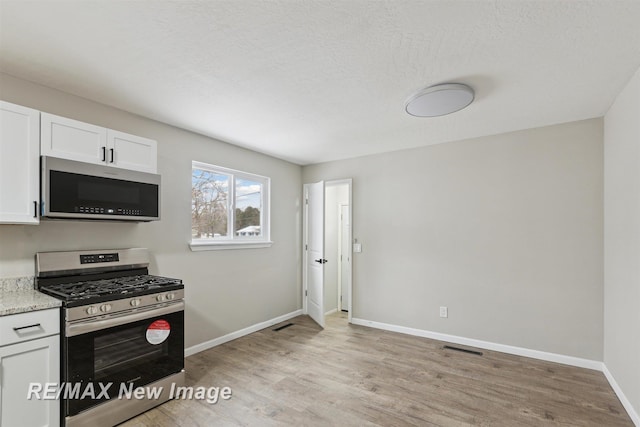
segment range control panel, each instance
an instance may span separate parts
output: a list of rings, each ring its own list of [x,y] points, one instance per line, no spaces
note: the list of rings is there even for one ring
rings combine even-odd
[[[115,262],[119,261],[119,257],[118,253],[108,253],[104,254],[92,254],[80,255],[80,264],[98,263],[111,262]]]

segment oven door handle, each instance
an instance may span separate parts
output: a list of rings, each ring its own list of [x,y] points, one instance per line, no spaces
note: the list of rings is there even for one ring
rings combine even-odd
[[[179,301],[169,305],[165,305],[131,313],[119,314],[115,314],[111,317],[97,320],[80,322],[67,324],[65,330],[66,336],[70,337],[105,329],[126,324],[145,319],[177,312],[184,310],[184,301]]]

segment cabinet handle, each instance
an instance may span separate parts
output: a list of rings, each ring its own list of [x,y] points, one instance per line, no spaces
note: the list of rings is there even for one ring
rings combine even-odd
[[[36,201],[32,202],[34,203],[34,213],[33,217],[36,218],[37,218],[38,214],[38,202]]]
[[[110,150],[110,156],[111,158],[110,163],[114,163],[114,150],[112,147]]]
[[[26,329],[38,327],[41,327],[41,324],[39,323],[30,325],[26,326],[18,327],[13,327],[13,330],[17,332],[22,331],[20,330]]]
[[[106,160],[106,147],[103,146],[101,149],[102,149],[102,161],[105,162]]]

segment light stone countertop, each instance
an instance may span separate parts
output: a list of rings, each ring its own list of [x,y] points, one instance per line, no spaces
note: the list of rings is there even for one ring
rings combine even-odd
[[[34,276],[29,277],[9,278],[0,278],[0,316],[15,314],[52,308],[60,307],[62,303],[60,300],[44,294],[34,289]]]

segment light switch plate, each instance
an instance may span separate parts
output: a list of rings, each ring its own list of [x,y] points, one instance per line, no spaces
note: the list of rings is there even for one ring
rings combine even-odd
[[[353,251],[356,253],[361,253],[362,251],[362,247],[360,243],[355,243],[353,246]]]

